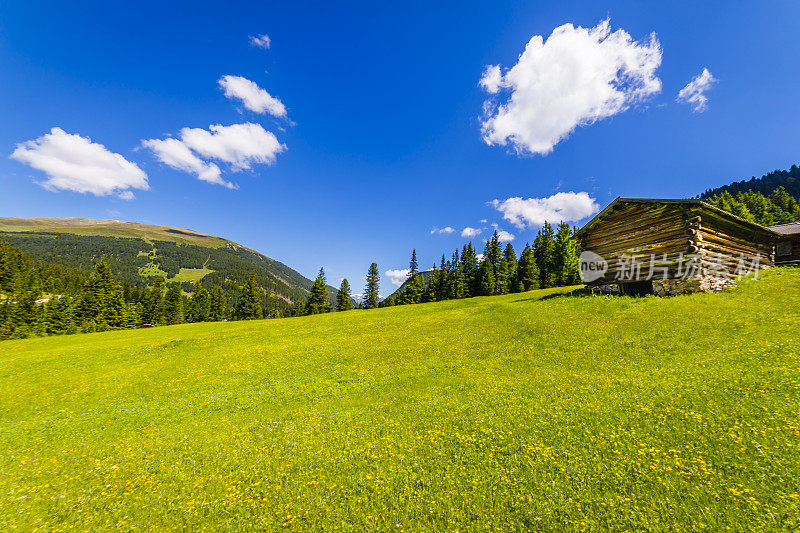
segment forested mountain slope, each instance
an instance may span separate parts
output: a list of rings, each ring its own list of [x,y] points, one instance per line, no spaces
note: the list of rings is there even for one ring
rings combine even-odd
[[[766,226],[800,221],[800,169],[795,164],[788,171],[776,170],[757,179],[753,178],[736,182],[704,192],[700,198],[717,207],[750,221]]]
[[[793,165],[789,170],[776,170],[764,175],[759,178],[752,177],[748,180],[735,181],[730,184],[706,191],[700,195],[700,199],[706,199],[728,192],[734,195],[740,192],[752,191],[768,196],[779,187],[783,187],[788,194],[796,198],[800,198],[800,167]]]
[[[202,279],[203,285],[212,286],[218,285],[234,293],[243,285],[251,271],[255,272],[260,285],[288,302],[304,301],[313,282],[286,265],[227,239],[195,232],[187,229],[111,220],[99,220],[79,218],[57,218],[25,219],[0,217],[0,238],[35,258],[90,272],[101,258],[107,262],[116,278],[125,283],[142,288],[152,284],[155,277],[163,277],[168,284],[181,283],[185,292],[190,292],[194,281]],[[336,290],[329,286],[329,291],[334,298]]]

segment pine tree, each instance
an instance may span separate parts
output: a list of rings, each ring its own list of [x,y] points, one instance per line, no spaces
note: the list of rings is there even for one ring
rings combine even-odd
[[[489,260],[485,256],[479,265],[477,276],[477,283],[478,287],[477,294],[483,296],[493,295],[495,290],[495,285],[494,270]]]
[[[163,309],[163,303],[164,281],[162,277],[157,277],[154,282],[153,286],[144,298],[143,304],[142,319],[143,323],[156,324],[160,323]]]
[[[263,309],[261,301],[262,294],[262,290],[256,278],[255,272],[251,272],[246,283],[242,289],[239,301],[234,313],[235,318],[242,320],[263,319]]]
[[[478,294],[477,274],[479,265],[478,266],[477,256],[471,242],[463,247],[461,259],[461,268],[464,280],[465,288],[465,297],[474,296]]]
[[[94,325],[88,326],[95,331],[102,331],[110,329],[118,329],[126,327],[129,321],[133,320],[132,311],[124,299],[122,287],[118,285],[106,262],[102,259],[95,265],[95,270],[90,276],[84,287],[81,300],[78,307],[77,317],[82,323]]]
[[[579,268],[579,243],[574,239],[572,230],[568,224],[563,222],[558,226],[554,241],[554,280],[557,285],[571,285],[579,283],[580,279]]]
[[[283,318],[284,314],[284,301],[281,297],[276,294],[271,294],[268,299],[268,306],[269,312],[267,316],[270,319]]]
[[[466,293],[466,284],[464,278],[464,274],[462,268],[455,268],[452,273],[450,283],[448,287],[448,299],[460,299],[465,297]]]
[[[323,268],[321,268],[317,277],[311,287],[307,303],[307,314],[315,314],[326,313],[330,311],[330,300],[327,288],[325,273]]]
[[[421,297],[418,301],[421,302],[433,302],[437,301],[437,297],[438,287],[440,284],[441,271],[438,269],[436,264],[434,262],[433,268],[430,273],[428,278],[428,282],[423,291]],[[410,302],[414,304],[418,302]]]
[[[52,298],[46,305],[45,311],[46,335],[57,335],[66,334],[77,331],[73,319],[73,311],[71,303],[67,297]]]
[[[211,313],[211,297],[208,291],[200,285],[199,281],[195,281],[194,287],[187,311],[186,316],[187,322],[203,322],[209,320]]]
[[[345,311],[353,309],[353,303],[351,295],[351,289],[348,281],[346,278],[342,280],[336,299],[336,307],[337,311]]]
[[[447,261],[443,253],[441,260],[439,277],[434,286],[435,288],[435,301],[442,301],[448,299],[448,287],[450,283],[451,273],[451,265],[450,261]]]
[[[227,319],[228,315],[228,304],[227,299],[221,287],[217,285],[212,287],[210,293],[210,319],[213,321],[221,321]]]
[[[555,240],[553,227],[546,221],[538,233],[534,242],[534,255],[540,274],[540,288],[548,288],[553,287],[557,284],[555,272]]]
[[[507,263],[507,280],[506,291],[510,293],[513,292],[517,292],[517,284],[516,284],[518,264],[516,253],[511,243],[508,243],[504,251],[504,256]]]
[[[540,278],[540,274],[533,250],[530,246],[526,244],[519,261],[517,269],[517,292],[523,292],[539,288]]]
[[[379,283],[380,279],[377,264],[374,262],[370,265],[366,280],[366,285],[364,299],[364,308],[369,309],[373,309],[378,307],[379,299]],[[415,253],[414,255],[414,261],[415,259]]]
[[[496,278],[498,266],[499,267],[501,256],[501,251],[498,231],[495,230],[491,239],[487,243],[484,254],[484,262],[488,259]]]
[[[291,314],[293,317],[304,316],[306,313],[306,307],[304,302],[298,300],[293,304]]]
[[[415,250],[412,250],[412,257],[409,266],[408,280],[404,289],[402,301],[405,304],[415,304],[421,302],[425,288],[425,281],[423,277],[419,272],[417,259]]]
[[[504,254],[500,257],[500,262],[496,270],[494,294],[499,295],[508,293],[509,279],[509,270],[508,261]]]
[[[178,324],[183,322],[183,310],[182,293],[180,284],[173,284],[167,291],[164,297],[164,303],[163,320],[166,324],[171,325]]]

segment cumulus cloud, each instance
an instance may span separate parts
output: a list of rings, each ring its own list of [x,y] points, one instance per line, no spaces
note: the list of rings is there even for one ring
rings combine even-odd
[[[622,28],[612,33],[608,19],[591,29],[566,24],[556,28],[545,41],[541,35],[533,36],[515,65],[503,72],[499,65],[487,66],[479,83],[491,96],[484,104],[485,115],[482,121],[483,140],[490,145],[512,146],[518,154],[549,154],[560,141],[564,140],[577,128],[617,114],[661,91],[661,81],[656,74],[662,58],[661,46],[653,33],[645,43],[635,42]]]
[[[256,113],[261,114],[268,113],[273,116],[281,118],[286,116],[287,112],[283,103],[277,98],[272,96],[265,90],[258,86],[255,82],[240,76],[225,75],[217,81],[219,85],[228,99],[237,99],[241,101],[247,109]]]
[[[67,133],[62,128],[54,127],[50,132],[36,139],[18,144],[10,157],[45,173],[48,178],[40,184],[48,190],[67,190],[82,193],[89,193],[99,196],[115,195],[124,200],[130,200],[135,197],[131,189],[149,190],[148,177],[136,164],[126,160],[122,155],[109,151],[104,145],[92,142],[90,138]]]
[[[465,238],[470,238],[474,237],[478,235],[482,232],[482,229],[478,228],[469,227],[465,227],[461,232],[461,236]]]
[[[498,230],[500,229],[496,230],[498,234],[498,238],[499,242],[509,242],[514,240],[515,236],[509,232],[508,232],[504,230]]]
[[[203,161],[198,157],[180,140],[171,138],[161,140],[153,139],[143,141],[142,145],[152,150],[158,159],[163,163],[175,169],[194,174],[202,181],[225,186],[229,188],[236,188],[233,184],[221,178],[221,169],[215,164]]]
[[[451,227],[448,226],[443,228],[438,228],[434,227],[430,232],[431,235],[438,234],[451,234],[455,232],[455,230]]]
[[[384,275],[390,280],[392,284],[399,287],[405,282],[408,277],[409,273],[409,269],[399,269],[395,270],[387,270]]]
[[[704,112],[707,108],[708,99],[705,94],[717,81],[706,67],[702,72],[690,81],[685,87],[681,89],[676,100],[677,102],[686,103],[692,106],[694,112]]]
[[[228,126],[211,125],[208,130],[200,128],[183,128],[180,132],[180,139],[146,140],[141,143],[153,151],[158,159],[171,167],[190,173],[195,173],[200,180],[235,188],[234,185],[222,179],[219,166],[206,160],[211,159],[229,164],[233,171],[249,170],[253,164],[264,164],[271,165],[279,154],[286,150],[286,146],[280,143],[272,132],[266,131],[261,125],[249,123]]]
[[[274,163],[276,156],[286,150],[286,146],[280,143],[272,132],[266,131],[261,125],[252,123],[244,123],[227,126],[217,125],[211,125],[208,130],[200,128],[183,128],[180,133],[181,140],[188,147],[201,156],[231,164],[236,169],[249,169],[253,163],[270,164]]]
[[[260,48],[269,49],[271,44],[271,40],[267,34],[260,34],[262,35],[249,36],[249,41],[252,46],[255,46]]]
[[[490,204],[503,214],[503,218],[521,229],[527,226],[541,226],[546,221],[553,223],[562,222],[575,222],[599,212],[601,206],[586,192],[559,192],[549,197],[543,198],[530,198],[512,197],[505,200],[493,200]]]

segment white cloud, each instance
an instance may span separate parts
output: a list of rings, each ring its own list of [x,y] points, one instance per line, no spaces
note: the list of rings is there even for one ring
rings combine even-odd
[[[451,227],[448,226],[444,228],[438,228],[434,227],[430,232],[431,235],[438,234],[451,234],[455,232],[455,230]]]
[[[260,48],[269,49],[271,44],[271,40],[267,34],[260,34],[262,35],[249,36],[249,41],[252,46],[255,46]]]
[[[620,29],[612,33],[607,19],[591,29],[565,24],[555,29],[546,41],[540,34],[532,37],[515,65],[503,73],[499,65],[487,66],[479,83],[492,97],[484,103],[485,116],[482,122],[482,135],[488,145],[512,145],[518,154],[549,154],[556,144],[567,138],[574,129],[617,114],[661,91],[661,82],[655,73],[661,63],[662,51],[654,33],[646,43],[634,42],[628,33]]]
[[[188,147],[201,156],[231,164],[236,170],[249,169],[253,163],[272,164],[275,160],[277,155],[286,150],[286,146],[280,143],[272,132],[266,131],[261,125],[252,123],[244,123],[227,126],[217,125],[211,125],[208,130],[197,128],[183,128],[180,133],[181,140]]]
[[[501,229],[500,229],[498,230],[497,231],[497,237],[500,242],[510,242],[514,240],[514,236],[513,234]]]
[[[170,138],[162,140],[153,139],[141,141],[144,146],[152,150],[160,161],[176,169],[195,174],[200,180],[236,189],[235,185],[222,179],[220,168],[214,163],[206,160],[212,159],[229,164],[233,171],[249,170],[253,164],[264,164],[271,165],[279,154],[286,150],[286,146],[280,143],[272,132],[266,131],[260,124],[246,123],[228,126],[211,125],[208,130],[197,128],[183,128],[180,132],[180,140]]]
[[[461,232],[461,236],[465,238],[470,238],[474,237],[478,235],[482,232],[482,229],[478,228],[469,227],[465,227]]]
[[[408,277],[409,273],[409,269],[399,269],[395,270],[386,270],[385,275],[391,282],[391,283],[399,287],[405,282]]]
[[[543,198],[530,198],[512,197],[505,200],[493,200],[490,204],[503,214],[503,218],[521,229],[527,226],[542,226],[546,220],[551,223],[566,222],[576,222],[596,213],[600,210],[599,204],[585,192],[559,192],[549,197]]]
[[[69,134],[60,128],[54,126],[49,133],[33,140],[18,144],[10,157],[45,173],[48,178],[40,184],[48,190],[66,190],[103,196],[115,194],[121,199],[130,200],[135,197],[131,189],[149,190],[147,175],[136,164],[126,160],[122,155],[109,151],[104,145],[92,142],[90,138],[74,134]]]
[[[509,242],[514,240],[515,236],[512,234],[504,230],[497,230],[499,243],[500,242]]]
[[[685,87],[681,89],[676,100],[678,102],[691,104],[694,112],[702,112],[706,110],[708,99],[705,94],[717,81],[706,67],[702,72],[690,81]]]
[[[215,164],[203,161],[192,152],[182,141],[172,138],[168,138],[163,140],[153,139],[142,141],[142,145],[152,150],[161,162],[173,168],[189,173],[193,173],[201,180],[214,184],[222,185],[231,188],[237,188],[233,184],[221,178],[221,169]]]
[[[479,253],[475,255],[478,262],[482,262],[484,258],[484,254],[483,253]]]
[[[265,90],[252,81],[240,76],[225,75],[217,81],[223,90],[225,95],[230,99],[237,99],[241,101],[247,109],[256,113],[261,114],[268,113],[273,116],[278,117],[285,117],[287,113],[284,104],[277,98],[272,96]]]

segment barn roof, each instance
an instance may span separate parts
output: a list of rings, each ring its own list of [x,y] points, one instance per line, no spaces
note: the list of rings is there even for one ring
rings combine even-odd
[[[800,222],[796,222],[792,223],[784,224],[774,226],[770,226],[769,229],[780,234],[785,235],[793,235],[800,234]]]
[[[647,204],[685,204],[696,205],[709,210],[757,230],[761,230],[767,233],[777,236],[774,228],[767,228],[758,224],[746,220],[733,214],[718,208],[699,199],[668,199],[646,198],[628,198],[618,197],[587,223],[575,235],[579,238],[595,225],[612,213],[615,208],[622,204],[638,203]]]

